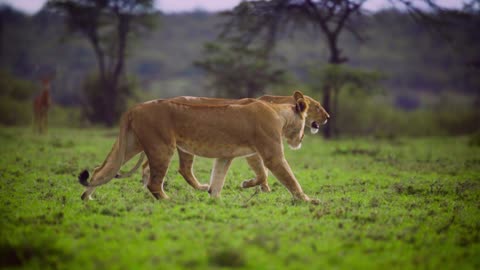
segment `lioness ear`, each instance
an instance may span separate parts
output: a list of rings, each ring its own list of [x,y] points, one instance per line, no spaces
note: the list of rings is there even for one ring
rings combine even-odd
[[[303,93],[302,93],[299,91],[295,91],[293,96],[295,101],[298,101],[301,97],[303,100],[304,96]]]
[[[304,99],[303,98],[299,98],[296,102],[296,104],[295,108],[298,113],[303,113],[307,110],[308,106]]]

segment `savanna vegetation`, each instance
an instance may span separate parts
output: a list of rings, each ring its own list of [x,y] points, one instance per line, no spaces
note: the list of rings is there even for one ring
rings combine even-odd
[[[32,15],[26,15],[5,5],[0,5],[0,211],[0,268],[47,269],[226,269],[480,269],[480,62],[479,45],[480,1],[468,0],[461,9],[444,9],[427,0],[427,11],[402,0],[393,1],[404,8],[369,12],[362,10],[362,0],[312,1],[273,0],[242,4],[219,15],[198,10],[189,13],[165,14],[154,9],[151,0],[50,0],[42,10]],[[234,160],[219,200],[210,198],[207,192],[193,190],[178,173],[178,156],[174,156],[166,178],[165,191],[172,199],[156,201],[142,185],[140,171],[125,179],[115,179],[95,192],[93,201],[83,202],[79,198],[84,189],[78,182],[78,173],[86,168],[90,171],[103,162],[119,131],[114,127],[123,111],[137,102],[183,95],[227,97],[257,97],[263,94],[290,95],[297,89],[321,102],[327,102],[331,120],[323,128],[325,137],[307,134],[300,151],[285,150],[286,157],[305,193],[320,203],[312,204],[296,201],[273,176],[268,176],[272,192],[264,193],[257,189],[242,189],[239,183],[254,176],[242,158]],[[40,79],[47,70],[53,79],[50,94],[54,102],[49,112],[49,132],[40,136],[32,130],[32,102],[41,90]],[[210,179],[212,160],[197,157],[194,170],[202,184]],[[136,162],[135,158],[121,169],[126,172]]]
[[[349,59],[338,69],[327,68],[329,52],[321,32],[299,26],[277,36],[274,49],[265,63],[258,48],[238,49],[229,52],[217,53],[223,45],[210,43],[222,32],[226,17],[199,11],[191,13],[149,15],[148,29],[136,31],[129,39],[124,66],[125,74],[117,91],[122,101],[113,107],[119,112],[139,101],[181,95],[240,97],[265,94],[290,94],[293,89],[300,89],[321,100],[332,70],[342,78],[344,73],[376,74],[374,83],[341,83],[341,88],[333,90],[332,102],[337,104],[333,134],[358,135],[377,132],[391,135],[400,132],[409,135],[450,134],[464,134],[473,132],[478,128],[479,116],[478,69],[472,64],[478,57],[473,49],[479,43],[469,26],[476,22],[464,21],[449,28],[442,28],[442,34],[435,34],[436,30],[414,20],[408,13],[395,10],[386,10],[354,18],[354,22],[361,34],[361,40],[347,30],[338,37],[342,55]],[[15,78],[38,85],[34,76],[40,66],[54,66],[58,72],[51,91],[56,107],[68,107],[79,119],[62,123],[75,126],[92,123],[98,113],[92,105],[101,103],[95,93],[99,93],[98,62],[92,47],[82,35],[66,30],[61,16],[46,10],[32,16],[27,16],[5,6],[1,11],[3,28],[0,67]],[[232,76],[212,81],[208,73],[228,70]],[[28,123],[31,119],[18,110],[19,123]],[[375,109],[366,114],[353,113],[366,107]],[[360,119],[360,121],[348,121],[348,129],[343,119]],[[396,116],[406,112],[407,116],[401,119]],[[238,60],[236,67],[229,58]],[[9,119],[3,119],[2,124],[9,124]],[[9,79],[2,75],[0,79]]]
[[[167,176],[166,191],[172,200],[157,202],[143,186],[140,172],[126,179],[115,179],[98,189],[94,195],[95,200],[84,203],[79,198],[84,189],[76,182],[79,170],[100,164],[110,149],[117,131],[106,129],[51,129],[48,136],[36,137],[28,129],[16,128],[0,131],[0,164],[0,195],[2,218],[0,222],[0,254],[2,267],[82,269],[102,268],[169,269],[198,269],[232,267],[258,269],[312,269],[327,268],[410,269],[425,268],[448,269],[478,269],[480,265],[480,142],[469,137],[444,138],[348,139],[326,141],[316,136],[307,136],[300,151],[286,150],[287,159],[306,193],[320,200],[319,205],[295,202],[285,188],[273,177],[269,177],[272,193],[263,193],[255,189],[241,189],[240,182],[254,176],[243,159],[234,160],[220,200],[211,199],[206,192],[192,190],[177,171],[179,164],[175,155]],[[194,167],[200,182],[208,183],[212,160],[199,158]],[[125,166],[131,168],[133,161]]]

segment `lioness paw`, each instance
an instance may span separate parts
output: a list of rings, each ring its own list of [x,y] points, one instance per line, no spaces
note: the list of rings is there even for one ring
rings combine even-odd
[[[244,188],[248,188],[252,187],[256,185],[255,182],[255,178],[253,179],[245,180],[241,183],[241,187]]]
[[[310,203],[312,203],[314,205],[319,205],[320,204],[320,200],[316,199],[310,199]]]
[[[264,192],[271,192],[271,190],[268,184],[262,184],[261,187],[261,191]]]

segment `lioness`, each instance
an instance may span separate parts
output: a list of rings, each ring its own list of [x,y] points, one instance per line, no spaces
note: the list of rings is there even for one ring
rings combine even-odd
[[[260,185],[262,191],[269,192],[270,188],[267,181],[268,171],[265,167],[261,159],[258,155],[253,155],[246,158],[248,164],[255,174],[255,178],[243,181],[241,187],[248,188]],[[320,124],[325,124],[330,116],[321,105],[321,104],[308,96],[304,95],[305,102],[309,105],[306,118],[306,123],[310,128],[312,135],[318,132]],[[202,184],[198,181],[193,173],[193,169],[194,155],[184,152],[177,147],[180,165],[179,172],[192,187],[199,190],[208,190],[208,184]],[[242,104],[243,100],[194,97],[176,97],[171,100],[175,100],[195,104]],[[272,103],[281,104],[295,104],[295,99],[291,96],[277,96],[266,95],[257,99]],[[142,178],[145,186],[150,178],[150,170],[147,160],[142,167]],[[116,178],[123,178],[131,175],[140,165],[143,159],[143,155],[138,164],[128,173],[123,175],[117,175]]]
[[[211,197],[218,197],[224,184],[224,178],[233,158],[237,157],[258,155],[264,164],[289,191],[297,199],[309,201],[309,197],[305,194],[295,178],[284,156],[283,149],[282,136],[286,138],[288,144],[294,148],[299,147],[303,138],[306,113],[309,106],[300,92],[295,92],[294,96],[295,104],[278,104],[252,99],[246,99],[240,104],[215,105],[193,104],[172,100],[156,100],[136,105],[122,116],[119,136],[103,164],[94,170],[92,180],[88,182],[89,173],[85,170],[79,176],[80,183],[87,187],[81,198],[86,200],[93,192],[97,186],[107,183],[116,175],[122,165],[141,151],[145,152],[149,161],[151,174],[147,187],[156,199],[168,198],[163,189],[163,182],[172,154],[177,147],[184,152],[210,158],[216,158],[208,191]]]

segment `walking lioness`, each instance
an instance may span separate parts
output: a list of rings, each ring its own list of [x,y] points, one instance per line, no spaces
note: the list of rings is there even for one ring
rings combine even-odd
[[[265,167],[261,158],[257,155],[254,155],[246,157],[249,167],[255,172],[255,178],[243,181],[241,187],[246,188],[260,186],[262,191],[269,192],[270,188],[267,181],[268,171]],[[306,126],[310,128],[312,134],[317,133],[321,124],[325,124],[330,116],[321,105],[321,104],[305,94],[304,99],[308,105],[306,120]],[[196,178],[193,172],[194,155],[185,152],[177,148],[180,166],[178,171],[193,188],[200,190],[208,190],[209,184],[201,184]],[[172,100],[180,101],[184,103],[197,104],[241,104],[244,100],[195,97],[177,97]],[[295,105],[295,99],[291,96],[275,96],[268,95],[257,98],[261,100],[271,103]],[[142,178],[145,186],[150,178],[150,170],[147,160],[142,167]],[[122,178],[127,177],[133,174],[135,170],[139,168],[144,156],[143,153],[138,162],[132,170],[125,174],[117,175],[116,178]]]
[[[102,165],[95,169],[90,184],[87,180],[89,175],[86,170],[79,175],[79,182],[88,188],[82,195],[82,199],[87,199],[93,192],[96,186],[107,183],[116,175],[123,164],[141,151],[145,152],[149,161],[151,174],[147,187],[156,199],[168,198],[163,189],[163,182],[173,153],[176,147],[186,153],[216,159],[208,191],[212,197],[218,197],[223,186],[225,175],[234,157],[259,155],[263,163],[290,192],[297,199],[309,201],[309,197],[305,194],[295,178],[284,156],[282,140],[282,136],[286,138],[288,144],[293,148],[299,147],[304,135],[305,117],[309,106],[300,92],[295,92],[293,96],[296,104],[276,104],[254,99],[244,99],[241,104],[214,105],[192,104],[174,100],[156,100],[137,105],[123,115],[120,127],[120,134],[111,151]]]

